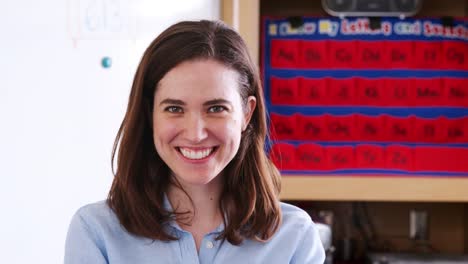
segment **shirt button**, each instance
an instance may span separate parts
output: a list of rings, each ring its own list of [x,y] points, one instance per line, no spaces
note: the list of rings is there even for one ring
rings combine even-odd
[[[206,247],[209,249],[212,249],[214,246],[213,242],[209,241],[206,243]]]

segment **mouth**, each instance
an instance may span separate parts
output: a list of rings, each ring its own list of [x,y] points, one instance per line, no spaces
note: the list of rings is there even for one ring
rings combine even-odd
[[[215,153],[218,148],[218,147],[199,148],[195,149],[193,148],[177,147],[178,152],[185,158],[191,160],[202,160],[207,158],[211,156]]]

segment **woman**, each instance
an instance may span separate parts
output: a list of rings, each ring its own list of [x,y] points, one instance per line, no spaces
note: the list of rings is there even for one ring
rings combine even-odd
[[[258,72],[248,53],[245,43],[237,33],[220,22],[201,21],[197,22],[181,22],[170,27],[154,40],[144,54],[135,76],[125,117],[117,135],[113,152],[113,160],[117,151],[117,170],[107,201],[88,205],[80,209],[73,217],[67,237],[64,263],[324,263],[324,252],[314,225],[309,216],[299,208],[279,202],[280,174],[265,154],[264,147],[267,130],[265,108]]]

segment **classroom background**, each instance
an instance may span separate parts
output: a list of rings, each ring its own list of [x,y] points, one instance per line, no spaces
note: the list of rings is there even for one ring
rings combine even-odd
[[[281,199],[305,209],[319,226],[327,254],[327,263],[418,263],[436,260],[445,263],[466,263],[468,252],[468,122],[467,64],[468,54],[467,34],[468,0],[379,1],[375,0],[287,0],[53,0],[3,1],[0,11],[1,46],[0,53],[0,243],[2,263],[62,263],[66,232],[72,216],[82,205],[105,199],[112,181],[111,152],[115,137],[125,112],[133,76],[144,49],[166,27],[180,20],[221,19],[234,28],[242,35],[261,71],[272,132],[278,126],[267,149],[283,174]],[[438,46],[438,54],[443,55],[445,47],[454,48],[465,59],[459,64],[440,58],[440,64],[425,64],[416,59],[407,64],[374,61],[367,65],[356,60],[351,64],[331,58],[339,49],[350,55],[386,53],[392,46],[387,44],[394,40],[383,33],[388,22],[393,26],[400,22],[410,31],[415,23],[425,19],[447,27],[459,25],[465,36],[447,40],[439,38],[434,46],[430,38],[396,39],[405,45],[392,45],[394,49],[410,56],[420,56]],[[377,21],[365,16],[350,27],[355,18],[343,19],[326,13],[322,3],[344,3],[423,3],[414,18],[401,17],[383,18],[377,24],[385,27],[366,36],[349,34],[343,39],[335,39],[333,25],[348,22],[348,31]],[[365,95],[385,94],[402,77],[407,77],[406,88],[424,83],[423,95],[442,92],[444,100],[430,98],[408,99],[403,105],[384,96],[375,101]],[[424,132],[425,125],[436,129],[426,138],[414,133],[409,136],[386,133],[393,127],[415,127]],[[340,89],[351,85],[361,93],[349,100],[341,96]],[[365,121],[373,128],[368,135],[356,132]],[[310,35],[313,23],[330,36]],[[398,165],[391,157],[411,158],[413,162]],[[444,137],[450,125],[456,129],[456,139]],[[433,158],[432,152],[444,161],[414,158],[417,149],[419,157]],[[447,99],[452,86],[457,89],[457,99]],[[319,135],[330,123],[339,128]],[[377,40],[382,46],[365,45]],[[327,61],[315,60],[326,54]],[[342,131],[353,131],[352,138]],[[351,42],[340,46],[342,40]]]

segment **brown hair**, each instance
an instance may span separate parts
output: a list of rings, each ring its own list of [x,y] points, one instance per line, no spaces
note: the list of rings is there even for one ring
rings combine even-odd
[[[156,152],[152,134],[152,114],[154,95],[157,84],[167,72],[184,61],[199,59],[213,59],[239,72],[240,96],[246,104],[248,96],[255,96],[257,101],[255,109],[247,129],[242,133],[240,146],[236,155],[223,171],[224,177],[219,207],[224,217],[225,229],[217,239],[226,239],[231,243],[237,245],[245,238],[267,241],[277,230],[281,222],[281,215],[278,196],[280,189],[280,176],[278,171],[266,155],[264,148],[267,132],[266,115],[262,89],[257,68],[251,59],[244,41],[235,31],[219,21],[199,21],[197,22],[180,22],[168,28],[157,37],[146,50],[138,67],[133,83],[126,114],[115,139],[112,155],[112,167],[114,172],[114,161],[117,152],[117,169],[107,201],[116,214],[122,224],[130,233],[162,241],[176,240],[164,226],[177,215],[173,212],[167,211],[164,207],[164,194],[171,183],[170,170]]]

